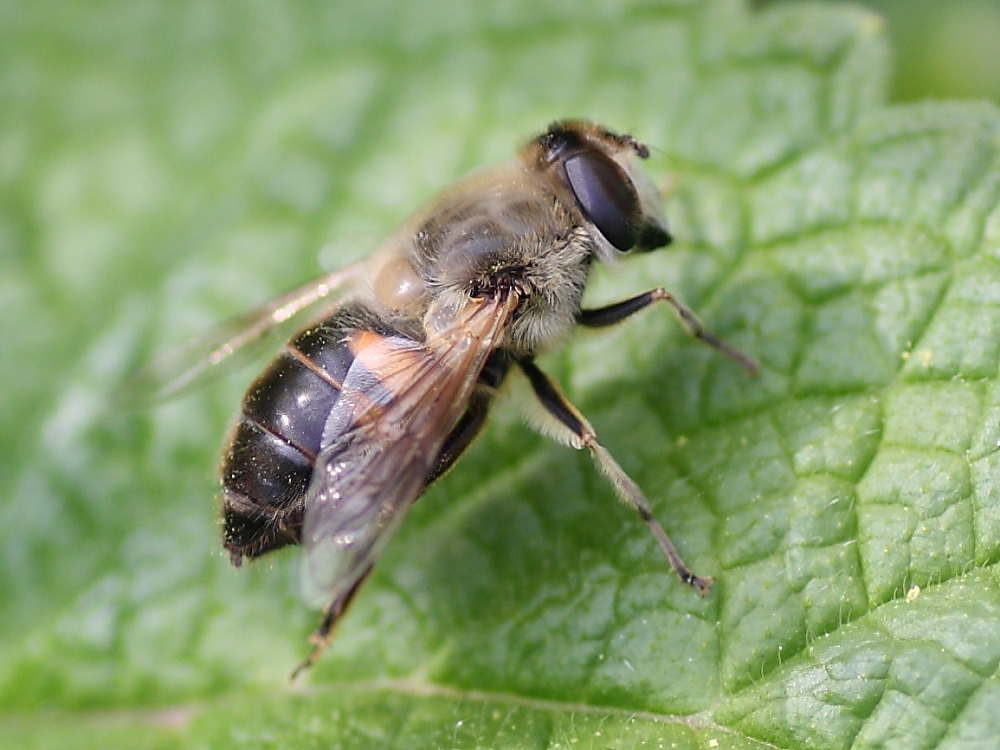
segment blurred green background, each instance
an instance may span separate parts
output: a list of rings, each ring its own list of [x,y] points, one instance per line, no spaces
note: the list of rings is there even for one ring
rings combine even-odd
[[[874,10],[884,17],[894,52],[894,73],[890,98],[894,100],[918,100],[928,98],[986,98],[1000,103],[1000,0],[864,0],[861,4]],[[774,0],[763,0],[759,5],[773,4]]]

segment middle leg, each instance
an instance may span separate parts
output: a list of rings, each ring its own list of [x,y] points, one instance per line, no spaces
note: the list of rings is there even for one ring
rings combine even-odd
[[[707,594],[713,583],[713,578],[698,576],[686,565],[667,534],[655,517],[647,500],[638,485],[620,466],[606,449],[598,443],[595,432],[589,423],[561,393],[553,381],[529,358],[517,360],[535,394],[550,417],[554,418],[553,434],[576,449],[586,448],[601,471],[610,481],[620,499],[637,510],[640,516],[652,532],[675,572],[682,581],[693,587],[703,596]]]

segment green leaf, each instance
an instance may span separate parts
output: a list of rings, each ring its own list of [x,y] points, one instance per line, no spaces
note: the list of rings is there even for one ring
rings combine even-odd
[[[735,0],[636,3],[622,11],[598,2],[451,3],[89,2],[5,3],[0,28],[0,361],[5,392],[0,407],[0,744],[12,747],[868,747],[994,747],[1000,732],[1000,115],[992,105],[967,103],[884,104],[888,50],[876,16],[842,4],[780,4],[754,13]],[[680,294],[716,332],[763,363],[758,379],[685,337],[666,310],[652,310],[605,334],[581,336],[544,362],[642,487],[690,564],[717,581],[705,600],[678,584],[641,521],[619,504],[585,457],[530,433],[508,403],[462,463],[418,503],[339,629],[331,650],[300,685],[287,682],[317,618],[297,600],[294,552],[233,571],[219,551],[214,471],[220,445],[251,371],[146,412],[123,409],[116,391],[139,364],[234,313],[370,251],[406,215],[467,170],[507,159],[530,133],[561,116],[589,116],[659,147],[649,171],[670,189],[668,205],[676,246],[597,272],[588,299],[607,302],[661,283]]]

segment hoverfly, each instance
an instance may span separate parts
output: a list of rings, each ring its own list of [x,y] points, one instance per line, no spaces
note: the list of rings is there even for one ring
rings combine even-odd
[[[670,304],[687,331],[754,373],[758,364],[711,334],[679,300],[661,287],[597,309],[583,309],[581,301],[592,263],[662,247],[670,243],[658,192],[634,162],[648,157],[648,149],[635,139],[585,120],[558,121],[526,145],[514,163],[467,177],[412,218],[373,257],[301,287],[195,347],[209,352],[192,368],[169,381],[180,386],[316,302],[339,294],[319,318],[295,335],[248,390],[222,459],[223,542],[233,565],[291,544],[304,545],[302,576],[306,597],[325,607],[311,653],[294,674],[314,663],[330,640],[332,630],[415,500],[461,456],[483,426],[496,393],[513,370],[522,373],[544,410],[544,430],[576,449],[586,449],[624,502],[632,506],[649,527],[679,578],[705,595],[713,581],[688,569],[638,487],[597,439],[594,429],[535,362],[536,353],[562,339],[577,325],[596,328],[612,325],[657,302]]]

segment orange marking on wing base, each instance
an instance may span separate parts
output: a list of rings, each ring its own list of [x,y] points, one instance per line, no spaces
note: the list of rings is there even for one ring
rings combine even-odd
[[[399,338],[390,338],[368,329],[352,334],[348,344],[356,360],[352,367],[364,368],[377,384],[363,394],[357,394],[358,404],[359,424],[373,423],[387,416],[400,418],[401,414],[390,414],[394,410],[399,411],[403,406],[400,400],[411,386],[415,373],[421,372],[421,365],[428,364],[427,353],[416,344],[409,345]]]

